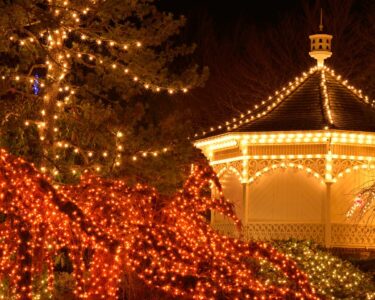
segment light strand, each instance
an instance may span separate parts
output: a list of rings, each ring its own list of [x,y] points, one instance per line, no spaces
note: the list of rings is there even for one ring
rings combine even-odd
[[[321,71],[321,85],[324,101],[323,105],[325,113],[328,118],[329,124],[330,126],[333,125],[334,121],[333,123],[332,113],[330,107],[330,103],[327,88],[325,75],[324,70],[324,68],[322,68]]]
[[[73,267],[72,273],[76,284],[74,291],[77,299],[95,299],[99,297],[110,300],[116,299],[122,272],[132,273],[152,289],[162,291],[173,297],[189,297],[193,299],[216,299],[219,294],[229,299],[263,297],[303,299],[319,299],[309,284],[307,275],[298,269],[296,263],[266,243],[249,243],[219,235],[201,214],[211,208],[228,217],[240,230],[242,222],[235,216],[233,204],[223,198],[221,187],[211,168],[195,166],[183,189],[167,201],[152,188],[139,184],[132,188],[128,187],[121,181],[106,180],[86,174],[78,185],[53,188],[46,176],[42,175],[28,163],[1,150],[0,161],[0,212],[6,215],[6,220],[0,224],[1,235],[5,242],[0,244],[0,275],[2,279],[9,278],[15,299],[32,299],[33,289],[31,280],[44,272],[44,262],[50,262],[62,249],[66,248]],[[269,262],[284,281],[277,286],[257,277],[255,273],[260,260]],[[202,197],[203,191],[209,184],[214,184],[218,190],[219,198]],[[88,265],[84,260],[85,249],[90,249],[92,254]],[[49,276],[49,286],[53,287],[53,277]],[[53,273],[53,268],[49,267],[46,272]],[[158,207],[158,203],[168,203],[162,207]],[[250,260],[251,264],[244,263]]]
[[[212,127],[208,130],[204,131],[200,134],[196,133],[193,138],[203,137],[209,133],[211,133],[222,130],[223,131],[229,131],[234,130],[241,125],[251,122],[264,116],[269,113],[277,106],[290,94],[298,87],[318,69],[317,67],[313,67],[307,72],[303,72],[300,77],[296,77],[294,82],[289,82],[289,84],[281,89],[282,92],[276,91],[274,96],[270,96],[267,100],[263,101],[259,104],[254,105],[254,110],[249,110],[245,113],[240,114],[239,118],[233,118],[233,119],[215,127]]]

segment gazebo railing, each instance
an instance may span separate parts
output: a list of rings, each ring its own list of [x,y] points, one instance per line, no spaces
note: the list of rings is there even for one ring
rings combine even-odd
[[[265,223],[255,222],[244,225],[242,233],[244,239],[247,240],[263,241],[276,240],[284,240],[292,238],[303,240],[311,240],[319,244],[324,244],[324,225],[317,223],[312,224],[306,223]],[[375,226],[370,226],[351,224],[331,224],[331,247],[350,248],[368,248],[375,249]],[[229,223],[219,223],[211,225],[217,230],[223,234],[233,237],[239,237],[238,233],[234,225]]]
[[[332,224],[331,234],[332,238],[332,244],[336,247],[342,247],[347,248],[347,244],[352,248],[368,248],[375,249],[375,226],[371,226],[351,224]]]

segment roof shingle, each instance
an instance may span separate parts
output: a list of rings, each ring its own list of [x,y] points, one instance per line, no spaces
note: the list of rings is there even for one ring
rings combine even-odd
[[[288,95],[277,105],[263,116],[246,122],[246,115],[243,119],[242,124],[229,130],[222,129],[207,133],[203,138],[205,138],[229,132],[256,132],[279,131],[320,130],[326,129],[327,127],[338,130],[349,130],[375,132],[375,111],[371,105],[367,103],[342,83],[328,71],[323,68],[313,72],[292,92]],[[325,75],[325,84],[327,89],[329,106],[331,113],[333,124],[330,124],[327,114],[327,108],[325,105],[325,98],[323,94],[322,79],[322,71]]]

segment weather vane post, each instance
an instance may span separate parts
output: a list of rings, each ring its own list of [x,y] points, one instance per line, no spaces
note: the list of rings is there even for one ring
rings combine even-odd
[[[321,7],[320,12],[320,20],[319,31],[322,32],[323,32],[323,12]]]

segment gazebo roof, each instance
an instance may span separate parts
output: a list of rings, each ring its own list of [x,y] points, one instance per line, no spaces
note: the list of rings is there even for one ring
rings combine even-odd
[[[371,132],[375,132],[375,109],[366,96],[362,95],[362,92],[350,86],[331,70],[324,66],[313,68],[295,81],[284,88],[280,92],[276,92],[274,97],[270,97],[267,101],[263,101],[261,105],[254,106],[254,110],[250,110],[238,118],[198,135],[196,138],[205,138],[231,132],[258,132],[281,131],[319,130],[328,129],[358,131]]]
[[[260,118],[248,123],[243,124],[232,130],[237,132],[258,131],[267,131],[312,130],[321,130],[327,128],[341,130],[370,131],[375,131],[375,110],[367,103],[328,72],[322,70],[318,70],[313,73],[299,86],[271,111]],[[322,79],[322,71],[325,75],[325,86],[321,83]],[[329,110],[332,117],[329,117]],[[328,97],[324,97],[326,92]]]

